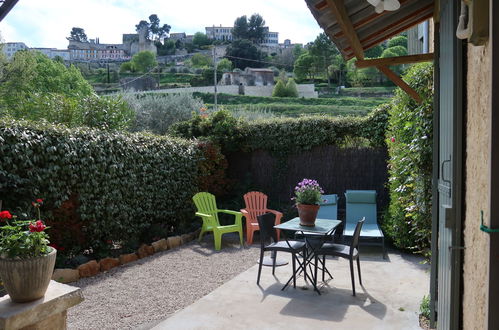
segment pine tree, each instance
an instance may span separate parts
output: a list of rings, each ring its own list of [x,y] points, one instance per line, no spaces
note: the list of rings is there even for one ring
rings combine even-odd
[[[295,79],[290,78],[287,83],[286,86],[286,96],[289,97],[298,97],[298,93],[297,86],[294,80]]]

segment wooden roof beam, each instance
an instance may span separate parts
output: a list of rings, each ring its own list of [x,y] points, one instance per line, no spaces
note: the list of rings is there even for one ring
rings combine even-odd
[[[346,10],[343,0],[326,0],[329,8],[330,8],[335,16],[338,23],[345,34],[356,58],[362,60],[364,59],[364,52],[358,36],[354,28]]]
[[[6,0],[2,2],[0,6],[0,21],[2,21],[13,7],[15,6],[18,1],[19,0]]]
[[[387,77],[399,87],[403,90],[417,102],[420,104],[422,103],[422,100],[419,94],[413,89],[395,73],[386,66],[380,65],[381,66],[377,66],[378,70],[379,70],[384,73]]]
[[[434,59],[434,53],[428,53],[426,54],[421,54],[404,56],[381,58],[371,59],[357,60],[355,64],[357,68],[361,68],[377,66],[387,66],[403,64],[423,62],[428,62]]]

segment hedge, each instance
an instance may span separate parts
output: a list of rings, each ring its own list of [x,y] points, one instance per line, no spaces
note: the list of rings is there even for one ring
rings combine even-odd
[[[341,117],[337,118],[326,116],[307,116],[299,118],[285,118],[257,120],[252,122],[248,122],[236,119],[227,111],[219,111],[212,114],[207,118],[196,116],[189,121],[175,124],[171,127],[171,133],[176,136],[186,138],[207,138],[222,146],[222,152],[247,151],[262,149],[277,153],[285,153],[297,150],[305,150],[322,145],[351,146],[369,146],[374,147],[385,146],[385,131],[387,124],[387,105],[382,105],[364,117]]]
[[[207,176],[213,171],[213,166],[203,165],[205,154],[196,141],[187,141],[176,138],[95,130],[85,128],[73,129],[48,124],[0,119],[0,198],[3,202],[3,209],[9,209],[19,214],[28,209],[32,198],[44,198],[43,217],[51,227],[49,233],[57,245],[65,247],[68,254],[76,254],[86,249],[95,252],[110,249],[110,242],[118,242],[125,246],[133,246],[152,225],[158,224],[170,231],[179,231],[189,226],[193,218],[192,196],[198,189],[201,171]],[[210,156],[220,162],[220,156]],[[218,150],[208,150],[212,154]]]
[[[312,105],[290,104],[285,104],[273,103],[271,104],[251,104],[241,105],[237,104],[233,105],[223,105],[222,107],[228,110],[234,111],[243,110],[254,111],[254,109],[258,109],[262,111],[270,112],[276,116],[297,117],[308,115],[348,116],[365,116],[374,108],[371,106],[363,106],[359,105],[353,106],[329,105]],[[206,105],[212,107],[211,103]]]
[[[433,65],[427,63],[412,66],[404,78],[410,86],[416,90],[423,100],[422,104],[417,103],[403,91],[398,89],[389,112],[389,124],[387,132],[387,141],[389,156],[389,177],[390,203],[387,216],[384,223],[384,229],[397,247],[427,254],[429,249],[431,240],[432,176],[433,104]]]

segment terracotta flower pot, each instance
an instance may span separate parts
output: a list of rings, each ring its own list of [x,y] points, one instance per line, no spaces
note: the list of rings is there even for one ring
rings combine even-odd
[[[52,248],[50,253],[44,256],[26,259],[22,259],[0,258],[0,277],[4,284],[5,289],[13,302],[19,303],[32,301],[40,298],[44,296],[49,284],[54,269],[56,258],[56,250]]]
[[[297,207],[300,220],[300,225],[312,227],[315,226],[315,222],[320,205],[296,204]]]

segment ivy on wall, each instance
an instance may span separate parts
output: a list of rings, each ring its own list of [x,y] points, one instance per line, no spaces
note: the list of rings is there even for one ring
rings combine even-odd
[[[29,202],[35,197],[44,198],[44,218],[51,224],[54,237],[62,240],[53,243],[72,249],[76,253],[85,249],[104,250],[109,240],[125,243],[135,240],[154,223],[161,223],[176,231],[189,226],[193,212],[191,198],[198,189],[200,168],[207,159],[195,142],[168,137],[92,130],[87,128],[71,129],[59,126],[0,119],[0,198],[3,202],[3,208],[16,211],[29,209]],[[55,210],[56,217],[46,210]],[[67,236],[66,231],[75,233]]]
[[[418,104],[404,92],[398,89],[389,112],[389,120],[386,134],[389,156],[389,177],[390,203],[387,216],[384,223],[384,229],[397,247],[427,253],[431,242],[432,175],[433,108],[433,65],[426,63],[412,66],[409,70],[404,79],[423,99],[422,104]]]

